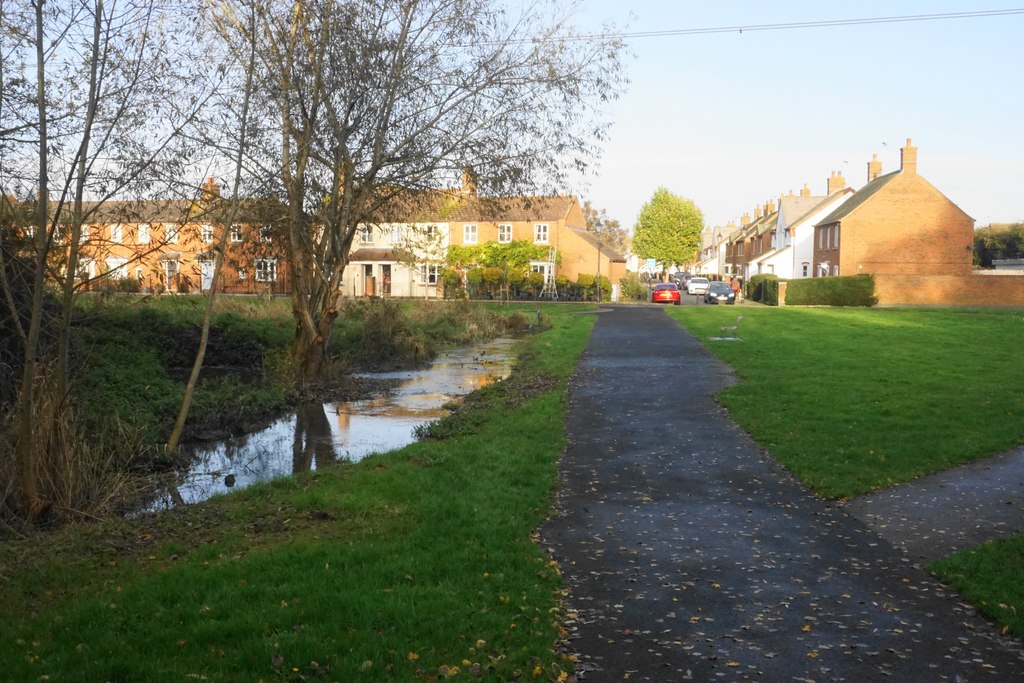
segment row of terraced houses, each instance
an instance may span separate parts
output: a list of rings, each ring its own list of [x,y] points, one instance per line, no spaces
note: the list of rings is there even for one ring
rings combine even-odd
[[[872,274],[880,304],[940,305],[1024,305],[1024,276],[972,269],[974,220],[918,173],[917,150],[909,139],[901,151],[900,169],[885,174],[876,154],[868,164],[866,184],[856,191],[848,187],[841,171],[830,174],[825,195],[813,195],[806,184],[798,194],[792,192],[757,207],[753,214],[744,214],[739,224],[705,228],[697,272],[746,278],[770,272],[784,279]]]
[[[530,264],[530,271],[542,274],[548,282],[564,279],[575,283],[581,274],[601,275],[616,285],[625,273],[626,257],[602,246],[586,228],[584,216],[576,196],[494,198],[477,196],[475,185],[467,174],[461,188],[414,193],[389,205],[375,221],[361,225],[350,252],[342,290],[348,297],[377,296],[435,298],[443,295],[441,276],[449,245],[477,245],[523,241],[540,246],[545,256]],[[227,202],[221,199],[219,187],[212,178],[205,182],[196,201],[110,201],[85,207],[86,221],[80,239],[79,277],[84,287],[179,293],[211,290],[230,293],[288,294],[291,289],[285,234],[271,217],[280,214],[280,205],[250,200],[243,202],[225,243],[223,267],[214,282],[214,254],[226,225]]]

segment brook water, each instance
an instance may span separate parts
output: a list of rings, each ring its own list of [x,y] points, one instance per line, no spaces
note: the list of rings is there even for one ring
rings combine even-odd
[[[163,495],[149,507],[154,510],[201,501],[215,494],[281,476],[326,467],[342,461],[357,461],[370,454],[393,450],[413,442],[415,428],[446,415],[445,405],[477,389],[509,375],[513,366],[509,353],[514,343],[513,339],[497,339],[476,346],[448,351],[440,355],[425,369],[396,372],[360,374],[360,377],[394,381],[395,387],[382,396],[358,401],[305,404],[290,416],[277,420],[263,430],[217,443],[197,445],[187,449],[192,457],[192,465],[188,471],[174,474]]]

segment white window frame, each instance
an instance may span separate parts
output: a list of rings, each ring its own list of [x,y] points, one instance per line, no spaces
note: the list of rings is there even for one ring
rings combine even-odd
[[[550,236],[550,226],[546,223],[538,223],[534,225],[534,243],[539,244],[548,244]]]
[[[360,244],[373,244],[373,230],[371,226],[364,226],[359,229],[360,237]]]
[[[504,223],[497,224],[498,236],[498,243],[510,243],[512,240],[513,232],[513,228],[512,224]]]
[[[179,233],[180,227],[176,224],[167,224],[165,233],[166,239],[167,244],[178,244]]]
[[[89,243],[90,237],[91,226],[87,225],[82,225],[80,233],[79,242],[81,244]]]
[[[107,276],[111,279],[122,280],[128,278],[128,272],[126,267],[128,263],[128,259],[124,257],[108,257],[105,261],[107,268]]]
[[[404,237],[404,226],[401,224],[394,224],[391,226],[390,241],[393,244],[399,244],[403,241]]]
[[[837,251],[840,247],[840,235],[841,225],[837,224],[835,227],[835,248]]]
[[[272,226],[266,225],[262,225],[259,229],[259,238],[260,242],[264,243],[268,243],[272,242]]]
[[[475,224],[464,224],[463,229],[463,240],[464,244],[476,244],[478,240],[478,226]]]
[[[256,282],[276,282],[277,278],[277,258],[258,258],[254,260],[254,277]]]
[[[229,236],[229,241],[233,243],[239,243],[243,241],[241,226],[233,223]]]
[[[124,234],[123,225],[119,223],[110,225],[110,242],[120,244],[123,240]]]
[[[810,270],[810,263],[808,262],[802,262],[802,277],[808,277]]]
[[[213,242],[214,238],[213,226],[208,224],[202,224],[200,227],[200,231],[201,241],[208,244]]]
[[[418,273],[419,281],[424,284],[432,286],[436,286],[438,284],[440,277],[440,265],[433,263],[421,263],[419,266]]]
[[[543,275],[546,282],[552,274],[554,265],[553,263],[542,261],[534,261],[530,263],[530,273],[539,273]]]
[[[149,224],[139,224],[136,235],[136,240],[138,244],[149,244],[151,237],[151,229]]]
[[[424,234],[427,240],[432,240],[436,238],[439,232],[437,224],[429,224],[424,227]]]

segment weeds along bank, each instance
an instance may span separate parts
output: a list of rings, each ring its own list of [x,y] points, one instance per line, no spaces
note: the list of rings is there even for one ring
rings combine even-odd
[[[204,302],[200,297],[99,296],[83,298],[75,309],[68,400],[59,400],[60,390],[43,374],[39,419],[60,425],[38,460],[36,472],[50,509],[42,521],[52,523],[81,517],[104,516],[137,496],[142,474],[176,465],[162,450],[181,404],[187,378],[199,346]],[[356,397],[369,388],[347,377],[351,370],[408,367],[429,360],[442,348],[498,336],[527,327],[534,315],[508,308],[456,302],[403,302],[364,300],[350,302],[339,316],[328,353],[329,360],[317,386],[300,394],[290,362],[295,325],[289,300],[225,297],[218,299],[203,367],[186,424],[185,440],[244,432],[287,410],[300,399],[313,396]],[[18,474],[12,457],[15,429],[10,403],[4,403],[1,448],[8,451],[0,460],[0,513],[9,523],[18,518]]]

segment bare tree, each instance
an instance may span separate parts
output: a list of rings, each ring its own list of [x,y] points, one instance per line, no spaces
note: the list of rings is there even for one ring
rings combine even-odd
[[[577,4],[537,0],[514,15],[498,0],[236,0],[213,7],[229,42],[255,42],[259,65],[263,143],[252,146],[264,153],[251,162],[273,181],[271,188],[286,204],[296,336],[292,354],[300,377],[311,381],[321,368],[342,294],[342,277],[356,230],[396,197],[422,188],[455,187],[467,166],[474,169],[479,190],[493,194],[556,191],[590,168],[605,130],[598,105],[618,95],[624,82],[620,66],[621,44],[614,38],[579,35],[569,22]],[[253,32],[232,17],[248,15],[236,6],[253,7],[262,22]]]
[[[20,227],[31,237],[27,247],[0,250],[3,259],[18,258],[32,275],[27,287],[28,313],[14,295],[16,285],[4,276],[8,270],[0,266],[0,292],[20,346],[20,377],[13,441],[23,513],[30,521],[52,504],[52,491],[45,490],[46,468],[61,433],[75,429],[66,419],[69,350],[73,298],[80,284],[77,278],[83,227],[115,197],[167,194],[176,187],[189,155],[180,132],[196,117],[208,95],[207,80],[179,68],[183,47],[192,45],[189,7],[170,12],[159,0],[0,0],[2,70],[0,76],[0,196],[32,206],[33,223]],[[56,283],[61,294],[56,320],[47,312],[47,281]]]

